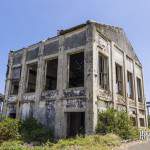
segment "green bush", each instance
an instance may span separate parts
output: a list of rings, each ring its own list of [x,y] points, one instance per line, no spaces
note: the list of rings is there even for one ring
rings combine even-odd
[[[19,139],[20,137],[19,130],[20,126],[20,122],[18,120],[9,118],[4,118],[0,123],[0,141],[14,139]]]
[[[27,150],[27,148],[23,147],[23,143],[20,141],[7,141],[3,142],[0,146],[0,150]]]
[[[123,139],[134,139],[138,138],[138,129],[134,127],[133,128],[132,122],[130,118],[126,112],[114,110],[115,109],[108,109],[108,110],[101,112],[98,115],[98,121],[96,131],[98,133],[105,134],[110,133],[114,133],[118,135]]]
[[[22,137],[24,141],[28,142],[32,142],[34,141],[42,143],[48,141],[46,140],[50,140],[52,137],[52,132],[46,127],[37,121],[36,119],[32,118],[27,118],[27,119],[21,122],[21,126],[20,131]]]

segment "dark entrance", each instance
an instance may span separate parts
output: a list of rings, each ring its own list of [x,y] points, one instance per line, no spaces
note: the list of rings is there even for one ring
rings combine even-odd
[[[85,131],[85,113],[83,112],[70,112],[68,113],[67,114],[67,137],[72,137],[78,135],[82,135],[80,134],[84,135]]]
[[[10,112],[9,117],[15,119],[16,117],[16,113],[11,113]]]

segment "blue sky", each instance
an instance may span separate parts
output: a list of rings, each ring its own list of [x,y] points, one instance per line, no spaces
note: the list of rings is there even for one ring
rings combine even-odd
[[[148,100],[150,100],[150,52],[149,48],[150,40],[150,1],[148,0],[105,0],[102,1],[98,0],[0,0],[0,92],[4,93],[5,78],[7,59],[9,50],[14,50],[22,48],[57,34],[57,30],[67,28],[84,22],[87,20],[92,19],[102,23],[123,27],[125,31],[134,48],[142,63],[144,68],[145,90],[145,94]]]

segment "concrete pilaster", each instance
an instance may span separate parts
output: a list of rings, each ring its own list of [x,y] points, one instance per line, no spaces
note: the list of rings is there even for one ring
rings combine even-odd
[[[21,116],[20,103],[22,99],[22,97],[25,91],[26,76],[27,67],[25,61],[26,63],[26,57],[27,49],[23,49],[22,61],[21,64],[22,64],[21,68],[22,66],[21,71],[21,76],[19,84],[18,96],[17,103],[16,117],[19,118],[21,117],[20,114]]]
[[[5,94],[5,96],[3,108],[3,114],[6,115],[7,115],[7,107],[8,99],[10,94],[11,88],[11,82],[12,72],[13,58],[13,53],[14,52],[10,51],[8,61],[8,75],[6,77]]]
[[[139,115],[138,102],[137,87],[136,79],[135,68],[135,63],[133,60],[133,75],[134,87],[135,91],[134,89],[135,93],[134,91],[134,97],[136,101],[136,105],[137,117],[136,115],[137,119],[137,123],[138,129],[140,127],[139,116],[138,118]]]
[[[37,110],[40,110],[36,108],[39,108],[39,103],[41,98],[41,94],[43,90],[43,83],[44,85],[43,80],[44,75],[45,69],[44,71],[45,65],[43,57],[43,54],[44,46],[43,42],[40,42],[39,45],[38,61],[37,64],[38,62],[37,72],[36,85],[35,98],[36,96],[35,100],[35,104],[34,109],[35,107],[34,113],[35,114],[33,114],[36,119],[37,117],[37,121],[39,117],[38,116],[40,112]]]

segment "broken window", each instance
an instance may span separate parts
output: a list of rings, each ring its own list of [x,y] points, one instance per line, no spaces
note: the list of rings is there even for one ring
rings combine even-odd
[[[109,72],[108,68],[109,70],[108,65],[108,58],[104,56],[101,54],[99,54],[99,84],[102,89],[108,90],[109,86],[109,73],[108,75]]]
[[[35,92],[36,88],[36,84],[37,72],[37,63],[33,64],[28,65],[27,72],[27,92]]]
[[[14,68],[12,72],[12,76],[11,87],[11,94],[13,95],[17,95],[19,90],[19,85],[21,74],[21,67],[16,67],[18,68]]]
[[[57,71],[58,63],[58,59],[54,59],[52,60],[48,60],[47,63],[46,80],[45,90],[56,90],[57,86]]]
[[[137,86],[138,100],[140,102],[142,102],[142,92],[141,79],[140,80],[137,76]]]
[[[132,125],[135,126],[137,125],[137,122],[135,117],[130,117],[131,121],[132,121]]]
[[[78,53],[70,55],[69,60],[69,88],[76,87],[80,87],[84,86],[84,52],[79,52],[81,53]]]
[[[144,118],[139,118],[140,126],[143,127],[145,126]]]
[[[129,98],[133,99],[133,79],[132,72],[131,74],[128,70],[127,72],[127,94]]]
[[[116,64],[116,89],[118,94],[123,95],[123,77],[122,66],[121,66],[118,64]]]

